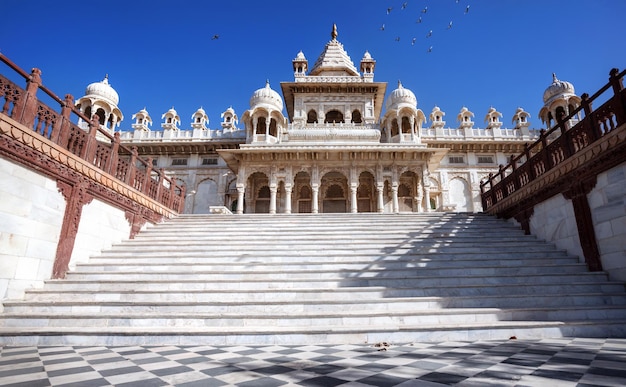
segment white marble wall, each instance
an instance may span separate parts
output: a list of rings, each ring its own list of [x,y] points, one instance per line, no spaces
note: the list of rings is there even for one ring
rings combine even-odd
[[[612,280],[626,281],[626,163],[598,175],[596,187],[587,195],[592,215],[597,242],[603,267]],[[530,221],[531,233],[539,238],[555,243],[557,247],[567,250],[570,254],[578,256],[582,263],[584,259],[579,240],[572,203],[559,194],[536,206]],[[514,219],[510,219],[514,223],[518,224]]]
[[[88,204],[83,206],[79,228],[69,266],[73,270],[78,262],[86,262],[90,256],[100,255],[101,250],[110,248],[112,244],[121,242],[129,237],[131,228],[129,223],[125,218],[125,212],[101,201],[94,199]]]
[[[596,236],[602,260],[603,267],[609,274],[612,279],[626,281],[626,162],[603,173],[598,176],[596,187],[588,196],[595,228]]]
[[[25,289],[43,286],[43,280],[50,278],[55,257],[58,238],[60,234],[65,208],[65,200],[57,188],[55,181],[3,158],[0,159],[0,300],[21,298]]]

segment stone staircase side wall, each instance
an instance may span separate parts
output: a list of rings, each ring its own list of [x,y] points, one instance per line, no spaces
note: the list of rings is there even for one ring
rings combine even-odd
[[[24,167],[10,160],[0,157],[0,233],[0,300],[13,299],[21,299],[26,288],[42,288],[44,280],[50,279],[64,216],[66,201],[59,189],[55,180]],[[74,267],[77,262],[82,262],[115,243],[128,238],[131,228],[124,211],[94,198],[90,203],[84,205],[70,262],[70,267]]]
[[[594,229],[603,269],[607,272],[612,280],[626,281],[626,162],[597,175],[597,184],[587,196],[592,216]],[[552,197],[534,206],[532,215],[530,219],[530,233],[540,238],[553,243],[559,248],[567,250],[570,254],[578,256],[584,262],[572,201],[560,194]],[[515,219],[511,217],[510,222],[520,225]]]

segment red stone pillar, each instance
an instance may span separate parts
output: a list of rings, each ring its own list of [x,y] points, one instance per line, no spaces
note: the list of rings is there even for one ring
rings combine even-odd
[[[68,268],[80,222],[83,206],[91,202],[93,196],[87,192],[89,185],[88,181],[80,181],[73,185],[59,180],[57,180],[57,187],[66,199],[66,204],[64,216],[53,268],[52,278],[56,279],[60,278],[64,278]]]

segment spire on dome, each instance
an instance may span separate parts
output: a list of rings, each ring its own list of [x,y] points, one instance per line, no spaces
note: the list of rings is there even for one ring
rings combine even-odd
[[[553,83],[559,82],[558,81],[557,77],[555,73],[552,73],[553,79]]]
[[[337,27],[335,23],[334,22],[333,27],[331,34],[331,37],[333,41],[336,40],[336,39],[338,35],[337,31]]]

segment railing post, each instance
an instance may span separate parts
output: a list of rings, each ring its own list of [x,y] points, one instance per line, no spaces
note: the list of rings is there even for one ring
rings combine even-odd
[[[17,102],[14,107],[11,117],[29,128],[34,128],[35,119],[37,112],[37,99],[36,95],[38,90],[42,83],[41,78],[41,69],[33,68],[27,82],[25,93],[23,99]]]
[[[119,153],[120,139],[120,133],[115,131],[113,140],[111,146],[110,154],[109,158],[105,167],[105,171],[114,176],[117,177],[117,168],[119,156],[118,151]]]
[[[613,99],[617,102],[614,107],[614,111],[616,115],[617,122],[617,126],[619,126],[625,122],[626,122],[626,96],[623,92],[624,88],[622,78],[619,77],[619,71],[617,68],[613,68],[610,73],[609,81],[613,89],[614,95]]]
[[[70,94],[66,94],[65,97],[61,112],[61,118],[56,124],[53,128],[52,132],[50,136],[50,140],[57,144],[62,146],[63,148],[67,148],[67,144],[69,140],[69,130],[71,122],[71,113],[74,106],[74,97]]]
[[[136,170],[137,169],[136,165],[138,154],[137,148],[138,147],[134,146],[131,149],[131,155],[129,163],[129,169],[128,173],[126,177],[126,183],[135,188],[135,184]]]
[[[183,184],[180,189],[180,199],[178,202],[178,208],[175,210],[179,213],[181,213],[184,211],[184,207],[186,199],[186,185]]]
[[[592,114],[592,102],[589,98],[589,94],[584,92],[581,96],[581,104],[585,113],[584,120],[587,120],[591,130],[592,142],[598,139],[602,136],[597,121],[593,119]]]
[[[150,187],[152,178],[151,175],[153,166],[152,161],[153,163],[153,159],[150,157],[145,161],[147,162],[144,179],[141,191],[148,196],[150,196]],[[157,197],[153,198],[158,200],[158,198]]]
[[[547,141],[546,130],[541,128],[540,133],[540,140],[542,144],[542,147],[541,152],[543,156],[545,167],[544,173],[545,172],[551,169],[553,165],[549,154],[547,150]]]
[[[89,125],[89,130],[86,142],[81,150],[80,157],[93,164],[97,143],[96,136],[99,126],[99,121],[98,117],[95,113],[91,118]]]

